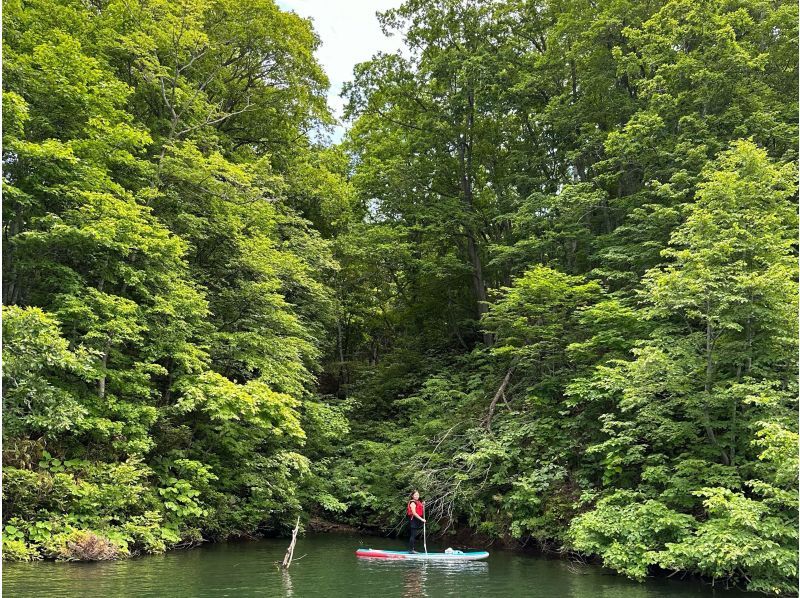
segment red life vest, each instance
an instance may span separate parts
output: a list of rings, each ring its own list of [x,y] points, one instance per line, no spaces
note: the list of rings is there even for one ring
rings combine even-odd
[[[417,500],[410,500],[407,506],[407,516],[411,519],[415,518],[413,512],[412,514],[411,505],[413,503],[415,503],[416,514],[419,516],[424,518],[424,502]]]

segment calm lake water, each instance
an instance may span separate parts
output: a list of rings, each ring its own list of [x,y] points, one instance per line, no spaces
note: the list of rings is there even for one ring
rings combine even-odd
[[[486,561],[449,564],[356,559],[355,550],[360,547],[403,549],[401,542],[392,539],[331,534],[310,534],[298,538],[294,561],[288,573],[279,570],[276,563],[282,559],[289,540],[282,539],[212,545],[196,549],[109,563],[8,563],[3,566],[3,594],[16,597],[179,597],[233,596],[239,598],[254,596],[318,597],[333,598],[343,596],[374,598],[452,596],[457,597],[612,598],[712,597],[729,598],[758,595],[734,591],[716,590],[696,582],[661,579],[653,579],[641,584],[613,575],[598,567],[581,567],[577,570],[567,562],[495,550]],[[429,550],[436,548],[429,542]]]

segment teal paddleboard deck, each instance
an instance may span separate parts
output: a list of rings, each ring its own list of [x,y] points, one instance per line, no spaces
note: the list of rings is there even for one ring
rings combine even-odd
[[[445,561],[471,561],[485,559],[490,555],[487,551],[477,551],[463,552],[459,551],[445,552],[420,552],[412,553],[407,551],[378,550],[369,548],[371,549],[360,549],[356,551],[356,555],[361,558],[369,558],[393,560],[422,560]]]

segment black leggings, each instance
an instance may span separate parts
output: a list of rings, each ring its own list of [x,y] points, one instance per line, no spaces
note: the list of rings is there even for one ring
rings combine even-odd
[[[419,534],[422,529],[422,525],[415,525],[415,521],[410,522],[409,545],[409,550],[414,552],[415,548],[415,542]]]

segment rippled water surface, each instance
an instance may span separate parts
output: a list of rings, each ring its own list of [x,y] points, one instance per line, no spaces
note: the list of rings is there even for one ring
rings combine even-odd
[[[276,564],[282,558],[288,543],[285,539],[222,544],[117,562],[60,564],[45,562],[26,564],[5,564],[3,568],[3,592],[5,596],[26,597],[53,596],[90,598],[123,596],[152,597],[260,596],[331,597],[345,596],[377,598],[404,597],[504,597],[508,596],[584,598],[741,597],[758,595],[714,589],[698,583],[654,578],[641,584],[613,575],[598,567],[575,568],[566,562],[494,550],[487,561],[448,564],[357,559],[354,551],[360,547],[403,549],[397,540],[336,534],[313,534],[299,537],[294,561],[288,573],[281,571]],[[429,550],[442,549],[429,543]]]

